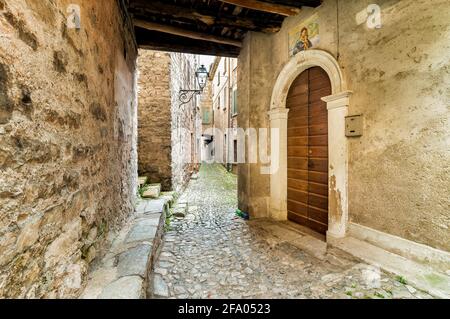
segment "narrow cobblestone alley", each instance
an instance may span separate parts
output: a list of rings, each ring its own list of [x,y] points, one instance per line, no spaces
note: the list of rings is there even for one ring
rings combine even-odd
[[[174,218],[166,235],[159,261],[155,269],[154,292],[158,297],[195,298],[429,298],[430,296],[408,285],[400,278],[381,273],[371,266],[359,262],[341,251],[330,249],[325,253],[326,248],[325,243],[300,231],[296,225],[288,222],[275,222],[267,220],[245,221],[234,214],[236,207],[236,177],[228,172],[220,165],[203,165],[197,180],[192,180],[184,194],[180,198],[178,203],[188,203],[189,211],[185,218]],[[307,253],[301,246],[306,244],[315,249]]]
[[[218,316],[263,313],[268,317],[280,317],[280,310],[303,309],[304,299],[450,299],[450,53],[450,0],[393,1],[337,0],[0,0],[0,303],[4,299],[99,299],[144,300],[145,313],[164,311],[165,316]],[[96,308],[128,316],[138,308],[113,301],[110,306]],[[270,311],[254,311],[254,304],[274,305]],[[86,316],[86,307],[75,305],[79,317]],[[336,306],[319,308],[337,313]],[[242,309],[218,309],[217,304]],[[63,304],[64,312],[76,313]]]

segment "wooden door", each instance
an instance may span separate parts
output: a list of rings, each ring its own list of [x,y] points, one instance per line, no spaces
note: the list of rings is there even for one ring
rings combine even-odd
[[[288,190],[287,199],[288,219],[289,219],[323,234],[328,230],[328,124],[326,103],[320,99],[331,94],[331,83],[325,71],[319,67],[313,67],[301,73],[293,83],[288,93],[287,106],[290,110],[288,114],[288,161],[287,182]]]

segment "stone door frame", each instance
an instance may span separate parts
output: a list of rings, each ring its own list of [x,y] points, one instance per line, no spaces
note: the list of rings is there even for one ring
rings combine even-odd
[[[286,101],[290,86],[297,77],[304,71],[312,67],[318,66],[325,70],[330,79],[332,90],[332,95],[321,98],[327,103],[328,117],[328,155],[329,163],[328,172],[329,192],[327,241],[333,238],[340,238],[345,237],[348,224],[348,143],[345,133],[345,117],[347,116],[349,103],[352,92],[347,89],[341,68],[335,58],[330,54],[321,50],[307,50],[297,54],[287,62],[278,76],[272,94],[269,115],[271,128],[279,128],[279,144],[272,146],[272,152],[279,152],[271,155],[278,156],[278,161],[271,160],[279,167],[272,167],[270,178],[270,217],[277,220],[287,220],[287,122],[289,109],[286,108]]]

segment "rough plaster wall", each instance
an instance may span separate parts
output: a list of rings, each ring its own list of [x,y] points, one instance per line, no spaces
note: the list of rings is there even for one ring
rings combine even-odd
[[[281,31],[271,37],[272,54],[268,56],[265,43],[253,48],[252,34],[248,35],[239,59],[241,73],[248,72],[256,68],[268,68],[270,73],[259,85],[249,88],[254,75],[239,75],[239,126],[250,127],[249,117],[256,117],[252,122],[264,121],[269,103],[257,113],[251,100],[257,97],[262,102],[269,100],[276,77],[288,59],[287,46],[287,34],[288,30],[315,12],[319,12],[321,42],[318,48],[327,51],[337,58],[342,68],[349,89],[354,92],[349,109],[349,114],[364,114],[364,135],[360,138],[349,139],[349,212],[351,221],[437,248],[450,250],[449,230],[450,224],[449,203],[450,175],[449,106],[450,94],[449,90],[450,2],[443,0],[423,1],[403,0],[381,0],[376,2],[381,6],[383,27],[379,30],[369,30],[364,25],[356,26],[355,15],[373,2],[364,0],[354,1],[339,1],[339,19],[337,19],[336,0],[326,0],[318,9],[304,8],[300,15],[286,19]],[[240,208],[251,204],[256,190],[249,191],[247,181],[252,177],[252,184],[265,188],[269,181],[263,179],[262,184],[253,183],[257,172],[250,173],[247,163],[239,166],[240,184],[239,188]],[[337,21],[339,21],[339,48],[337,38]],[[265,55],[265,66],[260,60]]]
[[[137,159],[135,145],[137,133],[134,64],[136,53],[130,32],[123,25],[123,16],[114,0],[103,1],[77,0],[81,8],[81,30],[66,29],[66,8],[70,1],[0,0],[0,246],[0,298],[5,297],[75,297],[83,284],[88,264],[100,249],[109,230],[120,225],[133,209],[136,186]]]
[[[238,88],[237,96],[239,108],[239,115],[237,120],[239,128],[247,128],[251,125],[249,124],[250,88],[251,46],[251,34],[248,34],[243,41],[243,46],[238,59],[238,65],[239,65],[237,78]],[[249,173],[248,154],[246,150],[245,157],[245,163],[238,163],[238,180],[237,184],[238,192],[238,208],[243,211],[249,212],[250,195],[251,195],[248,188],[250,183],[251,177]],[[251,212],[249,217],[253,218],[253,214]]]
[[[272,71],[272,52],[269,50],[264,50],[260,53],[256,55],[252,49],[251,78],[251,85],[250,89],[252,93],[250,101],[250,110],[249,120],[250,126],[258,131],[258,145],[253,145],[255,151],[258,155],[258,164],[249,164],[249,169],[251,176],[251,181],[249,188],[251,198],[249,210],[256,217],[266,217],[269,213],[270,181],[270,175],[260,174],[262,166],[268,165],[270,163],[261,163],[263,154],[267,153],[268,150],[264,150],[260,148],[261,144],[259,141],[265,137],[259,129],[264,129],[269,127],[269,119],[267,114],[270,101],[271,95],[266,93],[271,90],[263,91],[268,82],[274,82],[275,76]],[[252,46],[255,51],[262,47],[270,47],[271,42],[270,36],[262,34],[252,34]],[[264,116],[259,116],[259,114],[264,114]]]
[[[193,142],[196,143],[196,140],[201,138],[201,126],[199,126],[200,108],[199,110],[196,96],[189,103],[182,105],[179,100],[179,93],[180,89],[195,89],[195,71],[197,68],[195,56],[190,54],[171,53],[171,95],[172,103],[171,108],[172,112],[172,173],[173,189],[176,191],[181,191],[188,181],[192,173],[198,166],[195,163],[199,160],[195,150],[194,157],[192,151],[191,134],[193,134]]]
[[[383,15],[383,28],[378,32],[369,32],[361,28],[354,28],[351,18],[360,8],[349,3],[342,9],[349,14],[342,20],[342,34],[352,33],[351,37],[341,36],[341,62],[344,67],[350,88],[355,92],[349,110],[350,114],[364,114],[365,126],[364,135],[358,139],[350,139],[349,176],[349,212],[352,221],[441,249],[450,250],[450,130],[450,5],[449,1],[379,1]]]
[[[256,33],[251,33],[246,36],[244,48],[239,57],[238,82],[238,95],[239,115],[237,121],[238,126],[245,129],[249,128],[253,128],[257,131],[258,139],[258,143],[246,143],[246,164],[238,164],[239,180],[238,184],[239,200],[239,205],[254,218],[267,217],[269,213],[270,181],[269,175],[261,174],[261,168],[269,163],[261,163],[261,154],[270,154],[270,150],[266,150],[260,149],[259,139],[264,137],[258,129],[267,129],[269,125],[268,113],[271,95],[271,83],[274,83],[276,75],[273,71],[272,50],[261,50],[261,48],[271,47],[272,42],[272,38],[267,35]],[[250,152],[258,153],[258,163],[249,163],[250,159],[248,156]],[[270,145],[269,141],[266,145]]]
[[[147,50],[140,50],[138,59],[139,79],[138,133],[138,144],[139,174],[148,177],[150,183],[161,183],[162,189],[168,191],[172,189],[172,173],[171,158],[172,154],[171,135],[171,95],[170,88],[171,82],[170,66],[171,60],[170,53]]]

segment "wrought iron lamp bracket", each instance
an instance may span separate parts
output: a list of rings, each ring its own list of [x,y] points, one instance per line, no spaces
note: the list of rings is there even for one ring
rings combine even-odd
[[[179,93],[179,101],[181,102],[180,106],[188,103],[191,102],[194,96],[199,95],[202,93],[202,90],[180,90]]]

